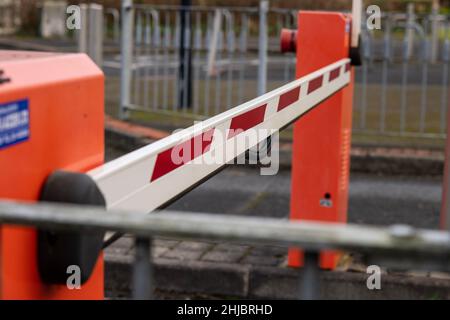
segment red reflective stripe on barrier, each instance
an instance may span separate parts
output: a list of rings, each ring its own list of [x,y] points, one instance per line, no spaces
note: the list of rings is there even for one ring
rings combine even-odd
[[[310,81],[308,87],[308,94],[312,93],[313,92],[321,87],[323,83],[323,75],[320,76]]]
[[[158,154],[157,157],[154,170],[150,181],[152,182],[159,178],[189,162],[208,151],[211,145],[214,131],[214,128],[207,131],[192,138]],[[189,154],[185,155],[185,151],[189,152]]]
[[[265,112],[267,104],[261,106],[244,113],[233,118],[231,122],[230,129],[228,136],[228,140],[229,139],[240,133],[249,129],[263,122],[264,120]]]
[[[339,67],[335,69],[330,72],[329,81],[331,81],[339,77],[340,73],[341,67]]]
[[[345,72],[346,72],[350,71],[351,67],[351,64],[349,63],[348,62],[345,66]]]
[[[299,100],[300,92],[300,86],[298,87],[293,89],[281,95],[280,97],[277,111],[279,111],[289,106],[295,102]]]

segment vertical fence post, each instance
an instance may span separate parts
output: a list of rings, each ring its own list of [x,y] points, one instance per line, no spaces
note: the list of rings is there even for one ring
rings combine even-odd
[[[129,107],[130,103],[131,81],[132,52],[133,34],[133,12],[132,8],[133,2],[132,0],[123,0],[121,10],[122,23],[121,42],[121,64],[120,87],[120,98],[119,115],[120,119],[126,119],[128,116],[127,108]]]
[[[96,4],[90,4],[89,6],[88,31],[89,29],[88,44],[88,53],[92,60],[101,68],[103,63],[103,6]]]
[[[408,42],[406,38],[403,40],[402,65],[402,81],[401,92],[400,115],[400,132],[403,134],[406,130],[406,118],[407,102],[408,80],[408,70],[409,72],[408,63]]]
[[[387,98],[387,94],[389,78],[389,68],[391,57],[391,34],[390,36],[391,28],[391,17],[387,15],[386,19],[385,32],[383,42],[383,55],[381,75],[381,95],[380,108],[381,108],[379,117],[379,131],[384,133],[386,129],[386,110],[388,101]]]
[[[133,299],[138,300],[148,300],[153,299],[153,291],[154,287],[153,282],[153,276],[151,250],[151,240],[147,238],[136,238],[135,243],[135,259],[133,271],[133,277],[132,281],[133,285]]]
[[[304,266],[301,272],[300,295],[300,300],[316,300],[320,298],[320,276],[318,262],[319,264],[319,253],[314,251],[306,251],[304,254]]]
[[[415,32],[413,27],[415,23],[416,18],[415,15],[415,7],[414,3],[409,3],[407,7],[407,32],[406,30],[407,36],[406,36],[408,44],[407,55],[409,59],[412,55],[414,48],[414,32]]]
[[[265,94],[267,89],[267,72],[268,38],[267,13],[269,8],[269,0],[261,0],[259,10],[259,46],[258,50],[259,54],[258,79],[258,85],[257,92],[258,96]]]
[[[430,49],[429,51],[430,44],[427,38],[427,34],[425,29],[424,37],[422,41],[422,51],[421,55],[422,63],[421,91],[420,112],[419,132],[423,134],[426,129],[426,122],[427,108],[428,104],[427,102],[428,92],[427,88],[428,82],[428,62],[430,58]]]
[[[77,31],[78,51],[85,53],[101,68],[103,63],[103,27],[104,23],[103,10],[103,6],[96,4],[80,4],[81,12],[81,30]]]
[[[208,56],[207,75],[210,77],[216,73],[216,59],[217,49],[219,45],[219,37],[220,31],[222,27],[222,13],[219,9],[215,9],[214,18],[212,26],[212,33],[209,40],[208,52]]]
[[[113,24],[113,36],[114,42],[119,42],[120,32],[120,17],[119,13],[117,9],[113,9],[112,12],[114,26]]]
[[[87,48],[88,26],[88,5],[86,4],[80,4],[80,12],[81,26],[80,30],[77,30],[78,52],[87,53]]]
[[[192,69],[191,26],[191,0],[182,0],[182,8],[180,11],[180,25],[181,27],[179,49],[179,76],[178,83],[179,109],[190,108],[192,103]]]
[[[431,47],[430,58],[432,64],[436,63],[438,57],[439,41],[439,1],[437,0],[433,0],[432,4],[431,25]]]

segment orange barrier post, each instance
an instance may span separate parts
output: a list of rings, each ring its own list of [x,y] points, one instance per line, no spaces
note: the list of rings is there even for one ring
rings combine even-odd
[[[76,172],[84,172],[103,163],[104,157],[104,103],[103,73],[85,54],[71,54],[63,55],[39,53],[0,51],[1,68],[0,95],[0,166],[1,170],[0,189],[0,198],[20,200],[37,201],[40,197],[45,180],[54,170],[61,169]],[[38,269],[38,245],[37,232],[34,228],[6,225],[1,225],[0,230],[0,299],[103,299],[103,257],[98,258],[91,276],[79,289],[71,289],[64,284],[45,284]]]
[[[293,143],[292,174],[291,203],[291,219],[323,221],[324,222],[346,222],[348,201],[349,157],[351,138],[353,79],[350,84],[327,99],[297,121],[294,126]],[[300,11],[298,16],[297,49],[297,68],[296,77],[299,78],[341,59],[349,57],[350,45],[350,18],[342,13]],[[321,252],[320,263],[322,268],[331,269],[336,266],[338,254],[334,252]],[[297,249],[291,249],[289,253],[289,266],[300,266],[303,262],[303,253]],[[308,91],[320,86],[328,79],[319,78],[309,87]]]

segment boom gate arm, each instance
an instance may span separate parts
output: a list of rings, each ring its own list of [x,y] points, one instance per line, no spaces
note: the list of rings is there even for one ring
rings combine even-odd
[[[97,184],[104,196],[107,209],[135,210],[148,213],[157,209],[189,190],[244,152],[270,136],[274,130],[280,130],[291,123],[345,86],[350,82],[350,59],[342,59],[264,95],[202,122],[96,168],[87,173]],[[185,147],[194,145],[199,140],[202,147],[197,151],[191,149],[191,153],[180,161],[174,158]],[[237,139],[244,139],[251,134],[250,129],[260,130],[257,141],[250,139],[248,145],[236,144]],[[225,152],[220,160],[221,150],[234,150],[234,152]]]

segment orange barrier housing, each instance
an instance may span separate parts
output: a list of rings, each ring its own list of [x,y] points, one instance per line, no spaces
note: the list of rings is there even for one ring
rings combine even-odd
[[[49,174],[57,169],[79,172],[84,172],[103,163],[104,159],[104,76],[100,69],[84,54],[55,54],[9,51],[0,51],[1,68],[4,77],[10,79],[0,84],[0,126],[4,126],[0,138],[0,166],[1,170],[0,189],[0,197],[9,199],[37,201],[42,185]],[[41,282],[37,266],[36,230],[32,228],[4,225],[0,229],[0,299],[102,299],[104,290],[103,281],[103,257],[98,258],[92,277],[79,289],[70,290],[64,285],[47,285]]]
[[[351,132],[353,80],[350,84],[324,101],[295,123],[294,128],[293,154],[292,159],[291,219],[310,220],[336,222],[347,222],[349,168]],[[349,17],[341,13],[300,11],[298,16],[297,49],[297,79],[318,69],[344,58],[349,58],[350,42],[350,30],[351,22]],[[322,268],[331,269],[336,266],[338,255],[332,252],[322,252],[320,262]],[[302,252],[297,249],[291,249],[289,253],[289,266],[300,266],[303,262]]]

